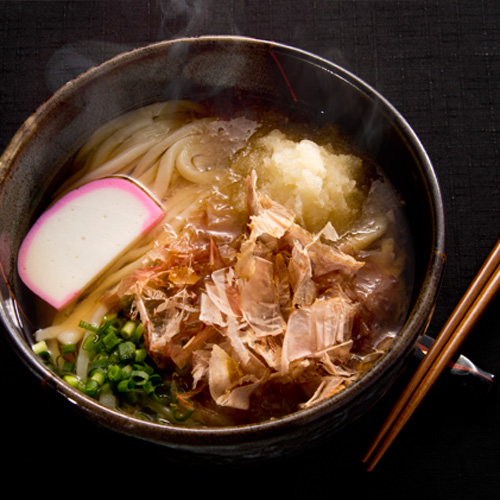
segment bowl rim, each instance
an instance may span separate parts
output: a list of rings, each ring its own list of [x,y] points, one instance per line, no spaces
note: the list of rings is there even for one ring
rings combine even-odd
[[[224,439],[234,434],[252,436],[257,429],[261,435],[277,432],[281,428],[295,425],[331,412],[359,395],[358,390],[366,391],[393,365],[401,361],[401,353],[409,352],[418,336],[417,332],[425,331],[432,316],[436,298],[444,270],[446,235],[444,207],[438,180],[431,162],[420,140],[410,125],[402,115],[389,101],[370,85],[354,74],[336,63],[303,49],[279,42],[238,35],[205,35],[193,37],[184,37],[150,43],[127,50],[86,70],[60,87],[26,119],[10,141],[0,158],[0,188],[11,168],[15,167],[15,157],[22,152],[24,143],[36,134],[36,126],[47,119],[60,102],[70,98],[81,86],[90,85],[94,80],[122,65],[144,58],[180,43],[195,44],[218,43],[222,42],[271,48],[275,54],[282,52],[295,55],[303,61],[318,65],[342,79],[372,100],[376,100],[390,118],[394,127],[408,144],[421,166],[422,174],[426,179],[432,218],[434,222],[432,239],[433,247],[426,275],[412,310],[401,331],[414,333],[399,336],[391,350],[354,384],[336,395],[307,409],[301,409],[283,417],[258,423],[223,427],[206,427],[195,428],[145,421],[106,407],[71,387],[41,363],[31,349],[10,324],[2,302],[0,309],[0,315],[9,340],[22,360],[37,377],[42,379],[93,419],[106,425],[112,421],[115,429],[117,421],[124,424],[121,432],[137,435],[130,428],[131,421],[139,428],[144,428],[146,434],[153,434],[160,443],[168,435],[168,443],[208,435]]]

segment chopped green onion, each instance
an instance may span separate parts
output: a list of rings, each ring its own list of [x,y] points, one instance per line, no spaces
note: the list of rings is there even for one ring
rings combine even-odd
[[[185,413],[182,413],[175,404],[171,404],[172,412],[174,419],[179,422],[183,422],[189,419],[193,413],[193,410],[189,410]]]
[[[94,350],[94,346],[98,338],[96,334],[91,334],[86,337],[83,343],[82,348],[87,351],[91,352]]]
[[[160,385],[162,381],[162,377],[158,374],[156,373],[154,374],[150,374],[149,381],[156,386],[158,386]]]
[[[144,326],[142,322],[131,319],[124,313],[105,314],[99,326],[82,320],[78,325],[87,331],[80,348],[88,352],[89,361],[87,371],[87,378],[81,379],[74,374],[73,358],[65,359],[61,358],[62,369],[57,371],[71,385],[90,397],[97,399],[104,405],[129,411],[143,411],[135,406],[147,401],[148,411],[154,411],[159,420],[167,419],[183,422],[193,414],[192,406],[179,404],[174,387],[165,384],[163,377],[149,357],[144,340]],[[72,354],[78,357],[77,346],[73,345],[61,346],[61,357]],[[32,347],[35,352],[50,356],[47,345],[42,341]]]
[[[102,341],[105,347],[109,350],[113,349],[113,348],[121,342],[114,332],[110,332],[104,337]]]
[[[137,344],[142,340],[144,331],[144,327],[143,323],[139,323],[135,329],[130,340]]]
[[[143,388],[143,389],[147,395],[153,394],[155,390],[155,385],[151,379],[149,379],[144,383]]]
[[[100,387],[100,384],[95,380],[91,378],[92,379],[87,379],[84,390],[83,392],[89,396],[94,397],[98,394],[98,391]]]
[[[80,379],[77,377],[73,375],[67,375],[62,378],[71,386],[77,388],[79,388],[80,384]]]
[[[126,378],[128,379],[123,380],[118,383],[117,388],[118,392],[127,392],[132,391],[135,387],[135,383],[132,379]]]
[[[101,353],[105,348],[102,339],[98,339],[93,345],[92,347],[94,352],[97,353]]]
[[[132,336],[136,328],[136,324],[133,320],[128,320],[123,326],[120,331],[121,334],[123,338],[128,339],[126,340],[131,339]]]
[[[113,365],[109,366],[107,373],[108,374],[108,378],[113,382],[117,382],[121,380],[122,378],[122,372],[121,368],[117,365]]]
[[[62,368],[62,372],[67,373],[73,373],[75,370],[75,363],[69,362],[70,361],[65,361],[63,364]]]
[[[134,365],[134,369],[141,369],[145,371],[151,376],[154,374],[155,374],[155,368],[154,368],[145,362],[140,362],[142,363],[137,363]]]
[[[129,363],[121,368],[123,375],[126,377],[130,376],[131,371],[132,373],[133,368]]]
[[[106,373],[101,370],[96,370],[92,375],[91,380],[97,381],[96,382],[100,385],[98,386],[102,386],[106,380]]]
[[[61,354],[64,356],[68,354],[76,353],[76,344],[67,344],[61,346]]]
[[[97,333],[99,329],[98,326],[92,324],[84,321],[80,321],[79,323],[79,327],[92,332]]]
[[[33,352],[48,366],[53,369],[52,362],[52,356],[45,341],[41,341],[36,343],[32,346],[32,348]]]
[[[118,364],[121,362],[119,354],[117,351],[118,350],[113,350],[109,355],[108,359],[110,364]]]
[[[130,374],[130,378],[138,385],[144,385],[149,378],[149,374],[144,371],[140,370],[133,370]]]
[[[114,334],[118,333],[118,328],[112,324],[106,324],[100,329],[100,333],[105,335],[110,334]]]
[[[118,313],[110,313],[103,316],[103,321],[104,323],[108,323],[116,319],[118,315],[116,314]]]
[[[154,397],[154,399],[157,399],[155,390],[156,391],[158,387],[160,387],[162,380],[161,376],[158,374],[152,374],[144,384],[142,389],[146,392],[145,393]]]
[[[147,357],[147,350],[144,348],[140,348],[142,349],[137,349],[135,352],[135,361],[136,363],[140,363],[144,362]]]
[[[129,361],[134,359],[136,349],[134,343],[130,341],[126,341],[118,345],[118,352],[120,359],[124,362]]]
[[[47,345],[45,341],[39,341],[32,346],[32,349],[35,354],[40,355],[49,352],[48,346]]]
[[[88,371],[90,372],[97,369],[105,369],[111,364],[109,358],[104,355],[100,354],[98,354],[91,362],[89,366]]]

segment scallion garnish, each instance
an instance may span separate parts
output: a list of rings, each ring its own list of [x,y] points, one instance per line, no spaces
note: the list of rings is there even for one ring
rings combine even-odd
[[[72,344],[61,346],[61,352],[55,364],[60,367],[56,370],[66,382],[90,397],[103,401],[107,406],[128,408],[134,405],[142,404],[158,410],[158,418],[164,418],[164,414],[170,414],[175,420],[180,422],[188,419],[194,411],[178,400],[175,385],[166,385],[162,376],[150,358],[144,343],[144,327],[142,323],[131,319],[120,313],[112,313],[104,316],[100,325],[95,325],[81,320],[78,326],[86,330],[86,334],[80,346]],[[89,358],[87,378],[81,379],[75,375],[75,362],[79,349],[85,350]],[[44,341],[33,344],[33,351],[43,359],[50,360],[51,355],[47,345]]]
[[[65,356],[72,353],[76,353],[76,345],[74,344],[67,344],[65,345],[61,345],[61,353],[64,357]]]

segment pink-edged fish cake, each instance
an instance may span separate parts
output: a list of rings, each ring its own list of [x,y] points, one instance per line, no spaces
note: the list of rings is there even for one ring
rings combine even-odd
[[[83,291],[113,262],[143,236],[156,226],[163,219],[164,213],[162,207],[145,189],[133,181],[123,177],[109,177],[90,182],[68,193],[58,200],[44,212],[32,227],[21,244],[18,256],[18,272],[25,285],[33,292],[59,311],[78,298]]]

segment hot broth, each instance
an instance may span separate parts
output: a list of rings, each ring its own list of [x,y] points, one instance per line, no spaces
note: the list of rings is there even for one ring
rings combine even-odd
[[[93,397],[142,418],[188,425],[220,426],[250,423],[278,417],[323,401],[359,379],[389,349],[406,316],[412,283],[411,238],[400,201],[382,170],[357,151],[333,125],[316,130],[307,123],[293,122],[280,113],[259,110],[228,117],[216,112],[209,104],[173,100],[144,107],[105,125],[90,138],[74,159],[71,175],[55,194],[56,198],[95,179],[116,175],[129,177],[146,187],[161,204],[165,214],[163,222],[117,260],[73,304],[58,312],[36,332],[36,342],[46,342],[53,367],[76,384],[93,377],[94,345],[105,332],[98,329],[103,323],[120,330],[131,321],[147,356],[145,361],[158,382],[147,392],[137,378],[119,391],[117,382],[109,379],[118,360],[104,360],[100,366],[105,382],[94,390]],[[76,361],[74,370],[67,374],[64,361]],[[65,346],[75,346],[75,352],[65,353]],[[117,344],[127,342],[117,334]]]

